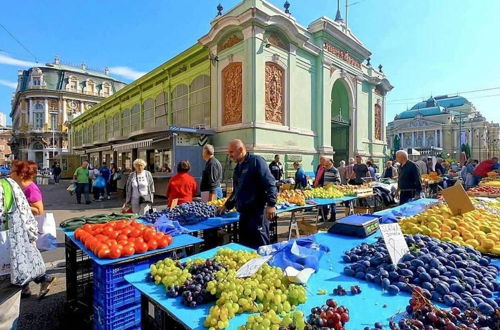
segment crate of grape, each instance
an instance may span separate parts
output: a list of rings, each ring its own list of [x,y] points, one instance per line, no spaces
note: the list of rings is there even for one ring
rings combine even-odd
[[[153,223],[159,218],[163,215],[167,216],[170,220],[174,221],[178,221],[181,226],[188,225],[197,223],[216,216],[217,207],[214,205],[208,204],[201,202],[187,202],[177,206],[171,210],[165,209],[161,211],[146,215],[145,215],[140,218],[147,222]]]

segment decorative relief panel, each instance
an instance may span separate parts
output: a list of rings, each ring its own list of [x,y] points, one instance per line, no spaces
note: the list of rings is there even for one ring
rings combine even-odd
[[[222,116],[223,121],[223,125],[237,124],[242,122],[242,62],[233,62],[225,67],[222,71],[222,92],[223,112]]]
[[[382,140],[382,110],[380,105],[376,103],[375,108],[375,124],[374,122],[375,130],[375,139],[378,140]]]
[[[55,111],[59,109],[59,101],[54,99],[49,99],[48,102],[48,107],[49,111]]]
[[[270,122],[283,124],[284,114],[284,97],[285,75],[284,69],[272,62],[266,62],[265,71],[265,117],[266,121]]]
[[[218,52],[222,51],[235,45],[244,39],[238,36],[233,34],[221,45],[219,45],[218,50]]]

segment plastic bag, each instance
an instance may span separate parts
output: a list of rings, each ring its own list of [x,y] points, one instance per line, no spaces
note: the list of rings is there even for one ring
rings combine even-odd
[[[56,230],[56,226],[54,217],[52,213],[46,213],[35,217],[38,223],[38,230],[39,236],[36,242],[37,249],[44,251],[51,250],[57,248]]]
[[[76,189],[76,183],[71,183],[67,188],[66,190],[71,194],[73,194]]]
[[[98,176],[94,181],[93,183],[93,187],[100,188],[104,188],[106,186],[106,182],[105,180],[102,176]]]
[[[305,268],[311,268],[317,271],[319,267],[319,261],[323,255],[329,252],[329,248],[316,242],[313,236],[308,236],[306,237],[297,239],[260,247],[258,251],[259,255],[274,255],[269,261],[270,265],[282,268],[284,270],[288,267],[292,267],[300,271]]]
[[[166,215],[163,215],[157,219],[154,225],[157,231],[162,232],[166,234],[170,234],[172,236],[176,236],[182,234],[186,234],[190,232],[186,229],[187,228],[182,227],[178,221],[173,221],[169,219],[168,219]]]

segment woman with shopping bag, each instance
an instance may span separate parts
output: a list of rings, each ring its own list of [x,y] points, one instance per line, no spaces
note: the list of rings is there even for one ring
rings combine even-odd
[[[20,186],[29,204],[32,213],[38,220],[43,222],[45,213],[44,208],[41,191],[34,181],[36,176],[38,167],[36,163],[32,161],[21,161],[15,160],[12,165],[10,177]],[[56,278],[47,274],[44,274],[32,280],[36,283],[40,285],[39,299],[45,297]],[[29,282],[23,286],[22,294],[21,295],[23,298],[31,296],[31,291],[29,287]]]

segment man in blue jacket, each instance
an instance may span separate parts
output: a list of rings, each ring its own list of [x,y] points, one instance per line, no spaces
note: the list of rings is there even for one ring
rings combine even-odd
[[[222,213],[235,207],[240,214],[239,228],[240,232],[240,243],[249,247],[256,248],[260,246],[270,244],[269,221],[276,216],[276,210],[275,206],[277,197],[277,189],[275,183],[275,179],[272,175],[264,159],[260,156],[252,155],[248,153],[245,146],[241,140],[236,139],[230,142],[228,146],[228,153],[230,158],[237,164],[234,170],[233,177],[233,192],[219,212]]]

